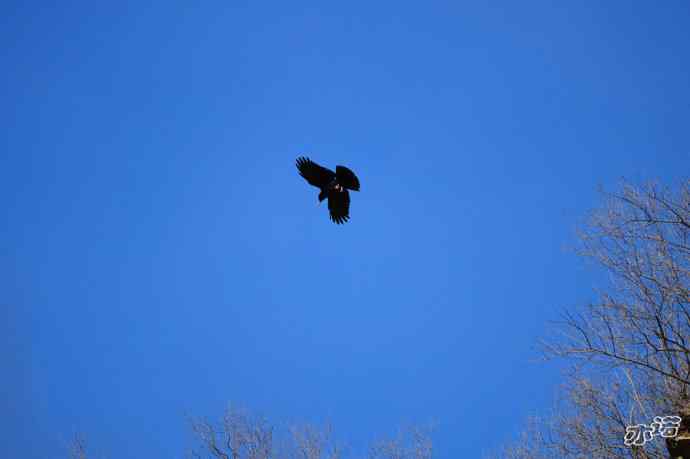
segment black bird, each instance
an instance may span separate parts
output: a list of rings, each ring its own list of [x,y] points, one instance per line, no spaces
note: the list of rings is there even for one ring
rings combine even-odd
[[[336,166],[336,171],[334,172],[315,163],[308,158],[300,157],[296,161],[297,167],[301,176],[306,179],[308,183],[320,189],[318,197],[320,202],[327,198],[330,215],[331,220],[337,224],[342,224],[349,220],[349,211],[350,199],[348,190],[359,191],[360,187],[359,181],[355,174],[348,168],[340,165]]]

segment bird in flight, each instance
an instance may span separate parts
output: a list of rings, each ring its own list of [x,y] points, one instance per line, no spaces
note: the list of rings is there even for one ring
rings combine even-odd
[[[360,187],[359,181],[355,174],[348,168],[340,165],[336,166],[336,171],[334,172],[315,163],[308,158],[303,157],[299,157],[296,161],[297,168],[301,176],[310,184],[321,189],[318,196],[319,202],[328,199],[328,206],[331,220],[338,225],[349,221],[349,214],[350,198],[348,190],[359,191]]]

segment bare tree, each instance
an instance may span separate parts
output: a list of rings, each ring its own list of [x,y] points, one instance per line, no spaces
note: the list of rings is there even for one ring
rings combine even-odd
[[[566,313],[556,330],[558,335],[542,343],[547,357],[564,357],[574,363],[554,414],[534,424],[516,444],[504,450],[503,456],[514,458],[683,458],[690,459],[690,402],[688,388],[690,381],[690,180],[673,192],[652,184],[641,187],[625,185],[620,193],[606,194],[606,205],[595,213],[580,234],[582,242],[581,254],[603,266],[610,276],[610,284],[598,301],[574,313]],[[676,439],[657,439],[638,446],[626,447],[623,441],[627,426],[650,423],[655,415],[679,415],[683,419]]]
[[[265,419],[250,415],[231,406],[226,411],[221,422],[216,423],[203,419],[193,419],[190,424],[200,446],[190,452],[190,456],[196,459],[208,458],[217,459],[346,459],[349,449],[335,440],[331,425],[317,426],[309,424],[291,426],[285,429],[279,429],[268,423]],[[369,459],[432,459],[432,447],[430,430],[414,427],[400,432],[398,436],[392,439],[382,440],[370,447]]]
[[[333,431],[332,426],[328,423],[322,428],[309,424],[298,426],[294,426],[290,428],[291,437],[295,447],[295,456],[301,459],[319,459],[323,458],[330,459],[341,459],[345,450],[344,446],[339,445],[333,437]]]
[[[373,444],[370,449],[369,459],[431,459],[433,450],[430,434],[430,429],[414,426],[399,431],[397,436],[393,438],[381,440]]]
[[[79,434],[75,434],[71,442],[70,446],[69,455],[70,459],[87,459],[87,453],[86,444],[83,436]]]
[[[273,428],[269,426],[265,419],[250,415],[246,412],[229,407],[226,411],[219,427],[204,419],[195,419],[191,421],[192,429],[203,446],[205,451],[192,451],[192,457],[211,457],[219,459],[267,459],[275,457],[273,438]]]
[[[68,442],[68,457],[71,459],[91,459],[95,458],[106,459],[108,456],[102,453],[95,454],[93,450],[87,446],[87,442],[84,435],[81,433],[75,433]]]

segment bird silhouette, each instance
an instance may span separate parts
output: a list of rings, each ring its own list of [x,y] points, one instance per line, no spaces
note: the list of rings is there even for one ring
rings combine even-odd
[[[349,214],[350,198],[348,190],[359,191],[360,187],[359,181],[355,174],[348,168],[340,165],[336,166],[335,172],[319,165],[308,158],[303,157],[299,157],[296,161],[297,168],[301,176],[310,184],[320,189],[318,197],[319,202],[327,199],[331,220],[338,225],[347,222],[350,218]]]

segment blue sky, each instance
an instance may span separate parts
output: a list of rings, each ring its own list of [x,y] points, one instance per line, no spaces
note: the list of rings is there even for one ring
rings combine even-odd
[[[211,2],[121,2],[109,4],[73,1],[59,5],[5,2],[1,9],[0,203],[5,221],[0,227],[2,377],[1,456],[28,458],[66,457],[66,442],[75,431],[83,432],[96,451],[114,458],[181,457],[189,443],[185,414],[217,416],[230,401],[281,422],[331,420],[342,438],[358,447],[404,423],[435,420],[438,458],[475,457],[518,432],[527,416],[548,410],[559,379],[559,365],[534,364],[534,344],[562,308],[591,300],[597,275],[570,252],[576,226],[599,201],[597,186],[613,189],[621,178],[674,183],[686,177],[690,166],[690,8],[686,2],[499,2]],[[313,189],[297,175],[293,160],[304,154],[325,166],[346,165],[358,173],[363,191],[352,195],[351,222],[333,226]]]

